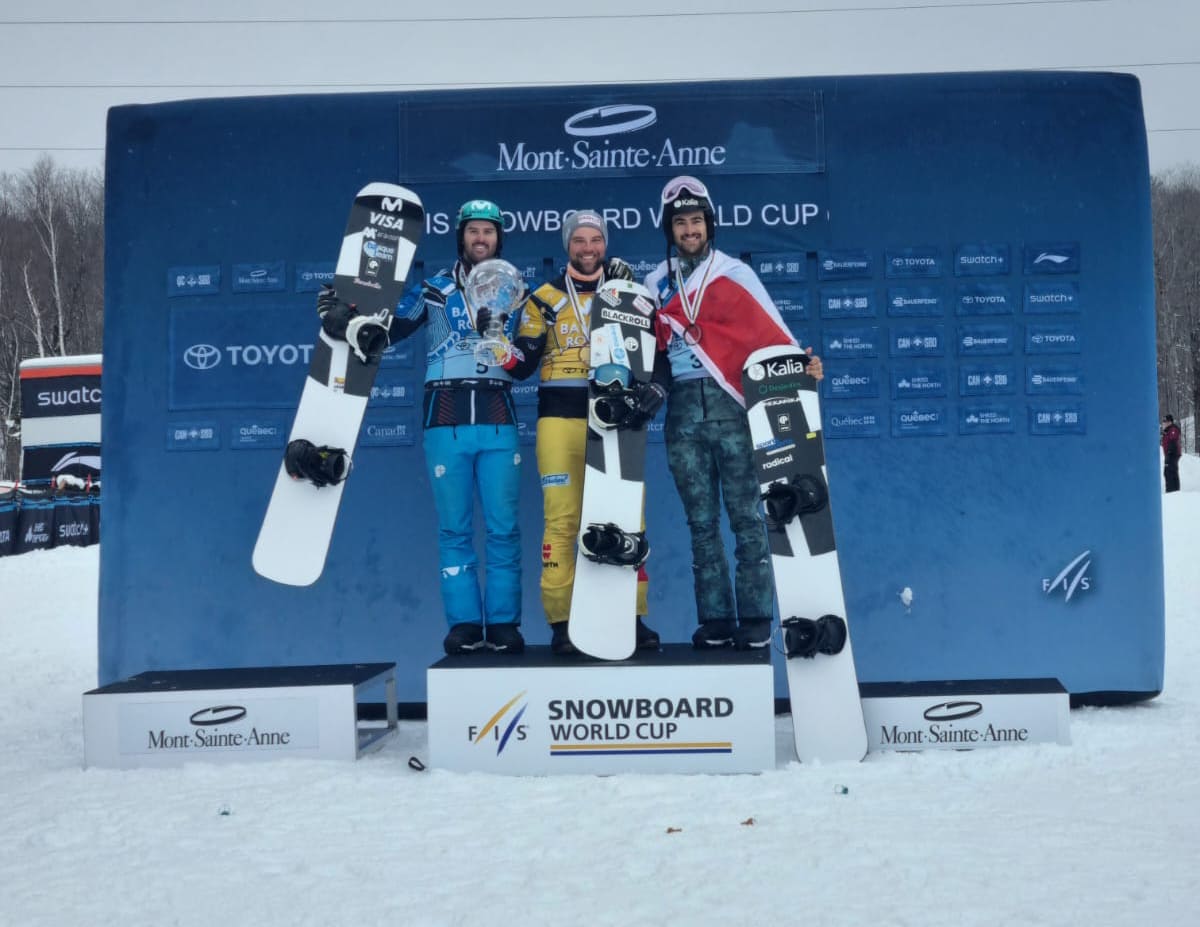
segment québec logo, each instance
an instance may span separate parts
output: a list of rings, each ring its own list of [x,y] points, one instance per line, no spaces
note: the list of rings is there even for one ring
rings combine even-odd
[[[520,723],[527,708],[527,703],[518,704],[525,696],[527,690],[522,690],[500,708],[480,727],[468,725],[468,736],[472,743],[478,745],[486,739],[496,743],[496,756],[500,755],[513,738],[519,741],[525,740],[527,736],[527,726]]]
[[[1052,579],[1046,578],[1042,579],[1042,589],[1048,596],[1061,588],[1065,596],[1064,601],[1069,602],[1077,592],[1088,591],[1091,586],[1091,578],[1088,574],[1088,570],[1091,564],[1091,550],[1085,550],[1068,564]]]

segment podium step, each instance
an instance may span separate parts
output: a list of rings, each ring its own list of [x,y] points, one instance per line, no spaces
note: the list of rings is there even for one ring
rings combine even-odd
[[[83,694],[85,766],[117,767],[171,766],[197,760],[220,762],[264,760],[283,756],[352,760],[377,747],[397,731],[395,663],[162,671],[149,671]],[[385,697],[385,717],[382,724],[359,721],[359,706],[364,696],[382,686]]]

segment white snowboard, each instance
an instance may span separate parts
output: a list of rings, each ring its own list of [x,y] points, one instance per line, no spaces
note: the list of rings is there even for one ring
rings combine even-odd
[[[847,620],[847,640],[839,654],[785,659],[797,757],[802,761],[862,760],[868,748],[849,630],[829,502],[817,382],[802,371],[798,348],[770,347],[751,353],[744,368],[743,385],[762,491],[774,481],[804,474],[824,487],[825,501],[818,511],[794,517],[782,530],[767,528],[781,620],[793,616],[814,619],[830,614]]]
[[[342,301],[355,304],[361,314],[392,313],[400,297],[424,226],[424,211],[419,198],[407,189],[391,184],[371,183],[358,192],[352,207],[335,272],[335,288]],[[252,558],[253,568],[265,578],[288,585],[305,586],[317,581],[323,570],[345,482],[319,488],[308,481],[291,479],[281,463]],[[343,340],[334,340],[321,329],[289,437],[353,452],[378,366],[361,361]]]
[[[568,630],[571,642],[582,652],[606,660],[625,660],[636,650],[636,617],[638,570],[629,566],[596,563],[579,552],[577,557]],[[589,524],[612,524],[629,533],[642,531],[646,428],[601,429],[589,418],[581,523],[581,534]],[[629,366],[633,382],[647,382],[653,369],[656,344],[653,328],[654,301],[649,291],[637,283],[613,280],[601,286],[591,304],[590,362],[593,369],[608,362]]]

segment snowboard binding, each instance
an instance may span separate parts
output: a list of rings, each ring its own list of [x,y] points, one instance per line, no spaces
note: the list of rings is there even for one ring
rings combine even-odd
[[[295,439],[288,444],[285,453],[284,463],[286,472],[292,479],[309,481],[319,488],[343,482],[348,476],[351,468],[351,458],[344,449],[325,446],[317,446],[305,439]]]
[[[644,532],[625,532],[616,525],[611,523],[603,524],[595,523],[587,526],[580,536],[580,545],[583,555],[594,562],[640,568],[649,556],[650,548]]]
[[[769,526],[773,530],[781,530],[797,516],[815,513],[823,509],[828,503],[828,490],[823,482],[810,475],[795,475],[789,480],[779,480],[771,483],[761,495]]]
[[[781,621],[781,629],[783,636],[783,649],[787,657],[813,658],[817,653],[836,655],[844,648],[847,637],[847,629],[844,619],[830,614],[815,620],[798,617],[791,617]]]

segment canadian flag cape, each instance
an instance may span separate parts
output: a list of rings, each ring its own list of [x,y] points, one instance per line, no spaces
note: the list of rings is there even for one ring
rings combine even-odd
[[[690,347],[710,375],[744,407],[745,402],[741,387],[742,370],[749,355],[755,350],[770,346],[799,346],[752,268],[714,248],[709,257],[695,268],[684,285],[689,305],[699,308],[694,321],[701,332],[699,342]],[[683,337],[690,324],[680,292],[675,292],[657,313],[659,347],[664,349],[673,332]],[[662,262],[645,280],[651,292],[661,293],[660,282],[676,283],[668,278],[671,262]]]

